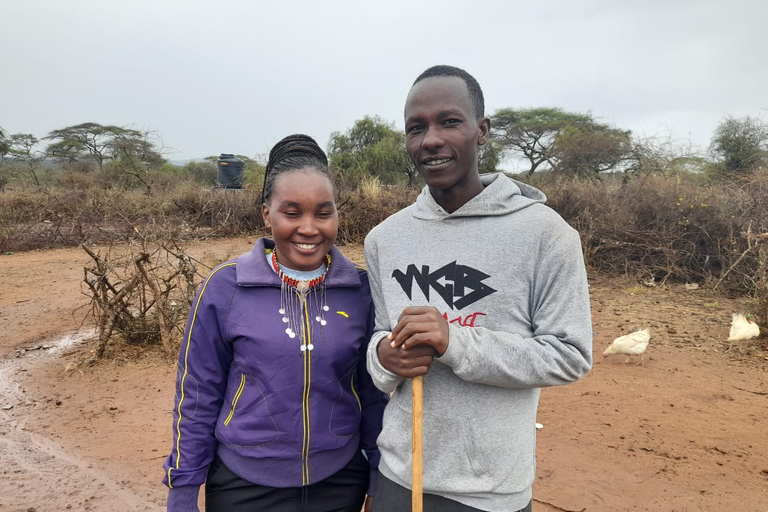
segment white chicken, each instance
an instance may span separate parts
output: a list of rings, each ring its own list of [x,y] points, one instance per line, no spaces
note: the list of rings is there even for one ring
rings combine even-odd
[[[642,329],[626,335],[616,338],[612,343],[602,354],[606,357],[615,354],[622,354],[628,356],[624,364],[628,363],[632,355],[641,355],[641,365],[644,366],[644,353],[650,341],[650,334],[649,329]]]
[[[728,339],[726,340],[731,342],[736,341],[744,341],[760,336],[760,331],[759,326],[748,319],[746,314],[742,312],[732,314],[732,321]]]

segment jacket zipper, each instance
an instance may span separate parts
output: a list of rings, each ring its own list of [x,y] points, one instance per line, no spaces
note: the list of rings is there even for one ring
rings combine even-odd
[[[235,395],[232,401],[232,405],[231,410],[227,418],[224,423],[224,426],[227,426],[233,417],[237,404],[244,389],[246,380],[245,378],[245,374],[241,374],[241,382]]]
[[[302,479],[305,486],[310,484],[309,467],[310,422],[309,398],[310,394],[311,378],[311,350],[303,350],[304,376],[303,403],[302,401],[304,432],[302,450]],[[306,294],[302,299],[302,303],[304,328],[304,336],[303,343],[308,345],[312,342],[311,337],[308,307]]]

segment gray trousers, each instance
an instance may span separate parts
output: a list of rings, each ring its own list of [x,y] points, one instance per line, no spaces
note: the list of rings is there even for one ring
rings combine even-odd
[[[376,495],[373,500],[372,512],[411,512],[411,491],[401,486],[379,474]],[[440,496],[423,493],[423,512],[484,512],[479,509],[474,508]],[[532,512],[532,502],[526,506],[518,511],[508,511],[511,512]]]

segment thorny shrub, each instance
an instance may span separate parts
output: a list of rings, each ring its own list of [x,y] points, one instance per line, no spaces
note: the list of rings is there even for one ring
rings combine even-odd
[[[82,246],[91,258],[91,262],[84,267],[83,292],[92,299],[90,313],[97,327],[98,341],[94,353],[95,358],[101,358],[109,342],[114,341],[143,346],[161,345],[168,355],[176,354],[196,289],[202,279],[197,270],[201,263],[191,258],[182,245],[168,237],[161,245],[141,240],[116,248],[109,246],[103,251]]]
[[[205,189],[187,182],[165,194],[149,196],[136,191],[95,188],[71,189],[53,189],[49,191],[19,190],[0,194],[0,253],[91,244],[131,241],[137,230],[172,232],[177,239],[188,239],[258,233],[264,228],[259,201],[259,194],[249,190],[227,190]]]
[[[340,192],[338,201],[339,227],[337,243],[342,244],[362,243],[365,237],[370,230],[389,216],[412,203],[418,194],[418,190],[401,186],[383,186],[374,199],[370,190],[370,185],[358,189]]]
[[[765,254],[748,237],[768,232],[768,172],[759,173],[733,181],[710,184],[697,174],[684,174],[667,177],[651,175],[607,175],[600,181],[575,181],[545,174],[522,178],[546,192],[549,204],[581,233],[585,259],[590,269],[607,274],[625,274],[652,280],[707,283],[733,293],[762,297],[760,254]],[[12,190],[0,195],[0,252],[134,240],[140,231],[145,241],[171,239],[180,240],[220,236],[258,235],[264,232],[259,190],[211,190],[187,180],[161,194],[149,195],[134,191],[85,187],[74,189]],[[338,244],[361,243],[370,229],[390,215],[413,202],[419,191],[413,187],[383,186],[376,193],[370,180],[364,184],[336,179],[340,217]]]
[[[627,274],[663,282],[670,279],[682,282],[714,282],[736,293],[755,293],[758,263],[756,251],[749,251],[749,233],[768,233],[768,174],[754,176],[736,183],[712,185],[699,181],[696,176],[663,177],[646,175],[627,180],[609,178],[599,182],[586,182],[538,179],[536,184],[548,195],[548,203],[581,233],[585,260],[591,269],[610,274]]]

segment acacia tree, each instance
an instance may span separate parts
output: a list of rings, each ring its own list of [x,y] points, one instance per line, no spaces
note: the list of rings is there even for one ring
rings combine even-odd
[[[553,169],[557,167],[553,147],[558,135],[567,127],[577,127],[589,125],[592,121],[591,117],[587,115],[568,112],[558,108],[544,108],[516,109],[505,108],[497,111],[491,118],[491,135],[501,146],[506,154],[513,156],[521,156],[529,162],[530,166],[526,174],[531,175],[544,164],[546,168]]]
[[[151,170],[164,163],[164,159],[156,149],[156,145],[150,138],[158,139],[155,134],[147,132],[139,132],[135,130],[127,130],[122,133],[117,133],[114,137],[111,144],[111,150],[112,164],[119,175],[129,176],[137,180],[145,187],[147,194],[152,194],[152,181]]]
[[[768,125],[759,118],[748,116],[741,118],[735,118],[729,115],[715,130],[710,148],[712,154],[721,161],[725,172],[730,173],[745,173],[752,172],[768,165]]]
[[[528,176],[539,170],[548,170],[577,177],[596,178],[602,172],[633,169],[636,165],[630,132],[595,121],[590,114],[567,112],[557,108],[501,109],[492,116],[492,139],[502,146],[504,154],[521,157],[529,162]]]
[[[553,159],[556,163],[554,170],[560,173],[583,178],[595,179],[599,177],[599,173],[613,171],[631,169],[637,162],[633,148],[630,132],[595,123],[584,126],[569,126],[563,129],[556,137],[552,148]]]
[[[32,134],[24,134],[20,133],[11,135],[7,140],[8,144],[7,154],[11,156],[14,161],[23,163],[27,172],[28,172],[38,189],[42,188],[37,172],[43,159],[43,154],[34,148],[39,144],[40,140]]]
[[[44,139],[54,141],[49,144],[46,150],[47,155],[69,162],[80,161],[87,161],[94,162],[100,172],[104,172],[104,167],[107,162],[128,158],[133,162],[139,163],[145,166],[151,166],[163,161],[162,156],[156,148],[154,142],[150,140],[152,133],[111,125],[102,125],[97,123],[89,122],[51,131]]]
[[[416,176],[416,171],[407,155],[405,148],[405,136],[403,132],[395,130],[393,125],[376,116],[367,116],[355,122],[352,128],[345,132],[332,132],[328,152],[331,167],[335,168],[356,179],[368,175],[377,177],[384,183],[394,183],[405,178],[410,185]]]

